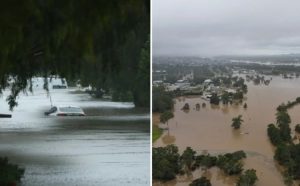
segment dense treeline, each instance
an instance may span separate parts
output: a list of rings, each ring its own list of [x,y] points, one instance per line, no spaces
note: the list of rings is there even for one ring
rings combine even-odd
[[[168,121],[172,118],[174,117],[173,111],[172,111],[174,103],[173,101],[173,97],[172,93],[166,91],[164,86],[153,86],[152,93],[152,111],[160,113],[160,117],[159,120],[160,122],[168,125]],[[160,137],[162,133],[162,129],[157,126],[159,125],[153,125],[152,136],[153,141],[154,141]]]
[[[67,0],[62,1],[48,0],[32,0],[28,1],[6,0],[1,2],[0,11],[0,92],[9,86],[9,82],[13,82],[11,89],[11,94],[8,98],[8,102],[12,109],[16,104],[16,96],[29,85],[28,80],[35,76],[42,76],[59,75],[70,80],[80,80],[83,85],[90,85],[97,89],[103,89],[110,92],[116,100],[131,96],[137,106],[149,106],[150,84],[150,44],[149,40],[150,26],[150,0],[105,1],[91,0],[87,1],[81,0],[77,1]]]
[[[237,151],[232,153],[227,153],[216,156],[213,156],[209,154],[203,154],[197,155],[197,152],[190,147],[186,148],[180,156],[179,152],[178,147],[174,145],[170,145],[163,147],[153,148],[152,155],[152,173],[153,179],[156,179],[165,181],[175,179],[177,174],[182,174],[189,173],[199,168],[208,169],[214,166],[219,167],[222,171],[228,175],[236,175],[240,175],[240,177],[238,185],[242,185],[246,183],[250,186],[254,184],[257,179],[255,172],[255,170],[249,170],[245,171],[245,173],[241,175],[243,171],[243,165],[242,161],[246,156],[245,152],[241,151]],[[210,184],[209,180],[202,178],[200,178],[193,181],[191,184],[192,185]]]
[[[295,179],[300,179],[300,144],[294,144],[291,135],[291,129],[290,127],[291,119],[287,111],[290,108],[300,103],[300,99],[299,97],[294,101],[286,104],[282,104],[277,107],[276,120],[276,125],[272,124],[268,124],[268,130],[267,130],[269,138],[272,144],[276,146],[274,158],[281,165],[285,168],[284,172],[285,182],[287,185],[291,185]],[[296,125],[295,130],[297,131],[298,125]]]
[[[173,97],[171,93],[166,91],[164,86],[153,86],[152,93],[152,103],[153,101],[152,107],[152,111],[154,112],[158,112],[162,113],[166,111],[170,111],[173,107],[174,103],[173,102]]]
[[[24,174],[24,169],[19,167],[18,165],[13,164],[9,163],[7,158],[6,157],[4,158],[0,157],[0,185],[6,186],[9,185],[17,185],[18,181],[19,183],[21,179]]]

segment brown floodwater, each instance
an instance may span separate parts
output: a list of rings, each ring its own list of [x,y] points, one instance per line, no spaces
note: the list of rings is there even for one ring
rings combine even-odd
[[[204,151],[214,154],[243,150],[247,153],[247,157],[244,161],[246,169],[252,168],[256,170],[259,179],[256,185],[261,186],[271,185],[274,186],[280,186],[284,185],[282,176],[279,170],[279,166],[273,161],[274,149],[269,140],[267,134],[267,125],[275,122],[276,107],[282,103],[295,100],[300,94],[300,79],[284,79],[278,76],[273,76],[271,82],[268,86],[264,85],[258,85],[248,82],[248,92],[242,104],[238,104],[214,106],[211,105],[200,97],[180,97],[175,100],[174,118],[169,121],[169,131],[165,131],[163,135],[153,144],[154,147],[163,146],[170,144],[176,144],[182,152],[185,148],[189,146],[196,150],[199,154]],[[236,177],[225,176],[218,168],[213,168],[204,173],[202,170],[197,170],[190,175],[178,176],[176,180],[165,183],[154,181],[154,185],[188,185],[193,179],[197,179],[203,174],[211,178],[212,185],[216,186],[221,185],[235,185],[236,181]],[[288,111],[292,120],[292,134],[294,137],[294,126],[300,122],[300,106],[296,106]],[[231,128],[231,119],[241,114],[244,122],[239,130],[235,130]],[[206,103],[206,107],[197,111],[195,107],[196,103]],[[191,109],[187,113],[181,110],[185,103],[189,103]],[[247,109],[242,108],[244,103],[248,105]]]

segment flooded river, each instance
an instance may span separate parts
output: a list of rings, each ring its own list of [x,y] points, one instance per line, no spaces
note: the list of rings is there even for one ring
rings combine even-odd
[[[275,117],[276,107],[283,102],[292,101],[300,95],[300,79],[284,79],[274,76],[271,82],[268,86],[264,85],[253,85],[253,83],[248,82],[248,92],[244,101],[249,106],[245,110],[242,105],[231,105],[225,106],[220,103],[220,107],[212,106],[206,101],[198,97],[185,97],[177,98],[176,100],[174,113],[175,117],[169,121],[169,132],[164,132],[161,138],[156,141],[152,146],[164,146],[172,143],[177,145],[182,152],[188,145],[200,153],[205,150],[212,154],[215,154],[240,150],[244,150],[248,156],[245,162],[245,169],[252,168],[257,170],[257,175],[259,179],[256,185],[261,186],[271,185],[274,186],[280,186],[284,185],[282,177],[273,159],[274,150],[268,139],[267,132],[267,125],[275,122]],[[212,185],[216,186],[227,185],[235,185],[235,177],[224,176],[220,170],[216,168],[211,168],[208,173],[211,178]],[[157,182],[153,185],[188,185],[192,180],[200,177],[204,173],[197,169],[191,176],[184,176],[178,177],[176,181],[172,181],[164,184]],[[296,106],[288,111],[292,120],[292,132],[294,132],[294,126],[300,122],[300,106]],[[241,114],[244,122],[239,130],[235,130],[231,128],[231,119]],[[183,112],[181,109],[185,103],[189,103],[192,109],[188,112]],[[201,108],[198,112],[195,108],[195,103],[206,103],[206,108]]]
[[[150,185],[150,161],[150,141],[149,110],[135,109],[132,103],[119,103],[115,102],[94,100],[85,94],[81,94],[71,93],[67,90],[58,90],[51,93],[52,100],[54,105],[73,105],[82,107],[88,116],[84,117],[76,117],[54,118],[43,116],[44,111],[50,108],[50,101],[46,96],[44,91],[38,91],[33,95],[29,93],[27,96],[22,95],[19,100],[19,105],[12,113],[13,117],[9,119],[0,118],[0,156],[7,156],[11,162],[19,164],[26,169],[24,177],[22,180],[22,186],[63,186],[76,185],[80,186],[117,185]],[[8,107],[4,96],[0,98],[0,113],[8,113]]]

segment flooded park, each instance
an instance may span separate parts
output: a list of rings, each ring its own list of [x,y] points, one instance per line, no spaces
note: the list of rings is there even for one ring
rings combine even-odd
[[[273,158],[274,154],[274,148],[270,142],[267,133],[267,128],[268,124],[276,122],[276,107],[282,103],[294,100],[299,96],[300,88],[300,79],[296,78],[292,79],[285,79],[280,76],[264,76],[272,79],[269,85],[254,85],[253,82],[247,82],[248,91],[242,103],[214,106],[199,96],[179,97],[175,98],[174,113],[174,118],[169,120],[167,128],[162,135],[153,145],[155,147],[165,146],[169,144],[173,144],[177,145],[181,153],[187,147],[191,147],[199,153],[207,152],[213,155],[241,150],[243,150],[247,153],[247,157],[244,161],[245,169],[255,168],[258,177],[257,186],[263,186],[267,185],[278,186],[284,185],[283,177],[280,171],[280,166],[276,164]],[[204,175],[209,178],[213,186],[230,185],[236,185],[237,176],[226,176],[219,168],[212,168],[206,171],[198,169],[190,175],[177,176],[176,180],[169,181],[165,183],[154,181],[154,185],[188,185],[191,181]],[[295,106],[288,111],[291,117],[292,122],[291,126],[292,132],[292,137],[295,135],[294,128],[297,123],[300,123],[300,106]],[[241,115],[244,121],[240,129],[236,130],[231,128],[232,118]],[[191,106],[189,111],[183,111],[182,107],[187,103]],[[206,103],[206,107],[202,107],[197,111],[196,106],[197,102],[198,104]],[[156,120],[160,116],[154,114],[153,119]],[[243,103],[247,103],[248,107],[243,107]]]
[[[20,95],[18,100],[19,106],[15,108],[13,112],[8,112],[8,106],[5,100],[8,92],[4,92],[3,96],[0,99],[0,113],[8,113],[12,114],[12,118],[0,118],[0,155],[8,157],[11,162],[19,165],[26,170],[21,183],[22,186],[36,186],[45,185],[50,186],[85,185],[89,186],[98,185],[150,185],[150,142],[149,109],[138,109],[134,107],[133,103],[125,102],[115,102],[104,100],[97,100],[92,98],[88,95],[65,89],[51,92],[51,97],[54,105],[75,105],[81,107],[87,116],[63,117],[56,117],[44,116],[44,112],[50,109],[50,103],[49,98],[44,91],[35,91],[34,94]]]

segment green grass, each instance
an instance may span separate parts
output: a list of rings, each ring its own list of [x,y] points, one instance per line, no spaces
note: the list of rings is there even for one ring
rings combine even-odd
[[[154,125],[153,126],[152,131],[153,129],[152,134],[152,142],[154,142],[161,136],[163,132],[162,131],[158,126]]]

